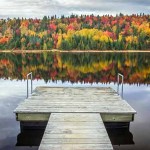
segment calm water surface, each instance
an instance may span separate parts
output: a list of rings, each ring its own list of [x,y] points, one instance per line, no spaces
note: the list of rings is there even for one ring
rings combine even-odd
[[[0,55],[0,123],[0,150],[14,150],[12,149],[21,150],[37,150],[39,142],[43,131],[39,131],[35,133],[34,131],[20,134],[20,128],[19,123],[15,119],[15,115],[13,111],[19,103],[23,101],[26,97],[26,82],[25,78],[26,73],[32,71],[34,75],[34,82],[33,80],[34,88],[41,85],[54,86],[109,86],[115,89],[115,91],[117,87],[116,82],[116,76],[117,72],[122,72],[125,76],[124,95],[124,99],[137,111],[137,115],[135,117],[135,121],[131,123],[129,131],[118,131],[114,130],[108,131],[115,150],[150,150],[150,129],[149,131],[150,121],[149,117],[150,111],[150,89],[149,82],[150,70],[149,72],[150,65],[149,61],[150,55],[131,54],[133,55],[103,55],[105,54],[97,55],[82,55],[74,55],[72,54],[68,56],[62,55],[44,54],[32,55],[34,54],[24,55],[4,54]],[[33,136],[36,137],[35,141],[29,139]]]

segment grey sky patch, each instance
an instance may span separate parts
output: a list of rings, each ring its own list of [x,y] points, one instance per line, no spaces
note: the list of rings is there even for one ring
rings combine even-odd
[[[27,17],[27,18],[31,17],[35,18],[36,17],[40,18],[46,15],[47,16],[55,15],[56,14],[57,16],[66,15],[66,16],[72,14],[72,13],[77,14],[98,14],[102,15],[104,14],[108,14],[108,13],[113,15],[121,13],[128,14],[133,14],[142,13],[149,14],[150,12],[150,0],[144,0],[146,1],[138,0],[106,0],[77,0],[41,0],[10,0],[1,0],[0,9],[0,18],[4,18],[11,17],[9,18],[18,17]]]

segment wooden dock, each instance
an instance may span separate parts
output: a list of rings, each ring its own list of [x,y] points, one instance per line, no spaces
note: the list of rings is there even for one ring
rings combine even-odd
[[[58,150],[71,150],[90,149],[94,150],[101,149],[108,150],[113,149],[105,128],[103,124],[108,122],[119,123],[129,123],[134,120],[134,116],[136,112],[132,107],[115,92],[112,88],[96,87],[89,87],[85,88],[77,87],[74,88],[70,87],[37,87],[32,95],[27,99],[22,102],[15,110],[17,120],[24,124],[31,122],[48,122],[39,150],[47,150],[51,149]]]
[[[113,148],[112,146],[106,130],[104,126],[103,122],[100,116],[100,114],[96,113],[52,113],[49,120],[42,140],[40,145],[39,150],[96,150],[112,150]]]

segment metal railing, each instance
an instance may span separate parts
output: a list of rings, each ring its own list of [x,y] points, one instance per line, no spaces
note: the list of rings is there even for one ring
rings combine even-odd
[[[122,74],[118,73],[117,80],[117,92],[119,95],[119,87],[120,81],[120,77],[122,78],[121,85],[122,83],[122,88],[121,93],[122,99],[123,97],[123,88],[124,80],[124,76]]]
[[[27,99],[29,95],[29,88],[28,90],[29,86],[28,81],[29,80],[29,76],[30,76],[31,82],[31,95],[32,93],[32,85],[33,87],[32,82],[32,78],[33,80],[32,76],[32,72],[31,72],[27,74]]]

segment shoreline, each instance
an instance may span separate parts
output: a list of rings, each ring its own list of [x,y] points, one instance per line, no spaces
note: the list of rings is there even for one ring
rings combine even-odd
[[[52,52],[67,53],[150,53],[150,50],[61,50],[54,49],[50,50],[0,50],[0,53],[37,53],[48,52]]]

